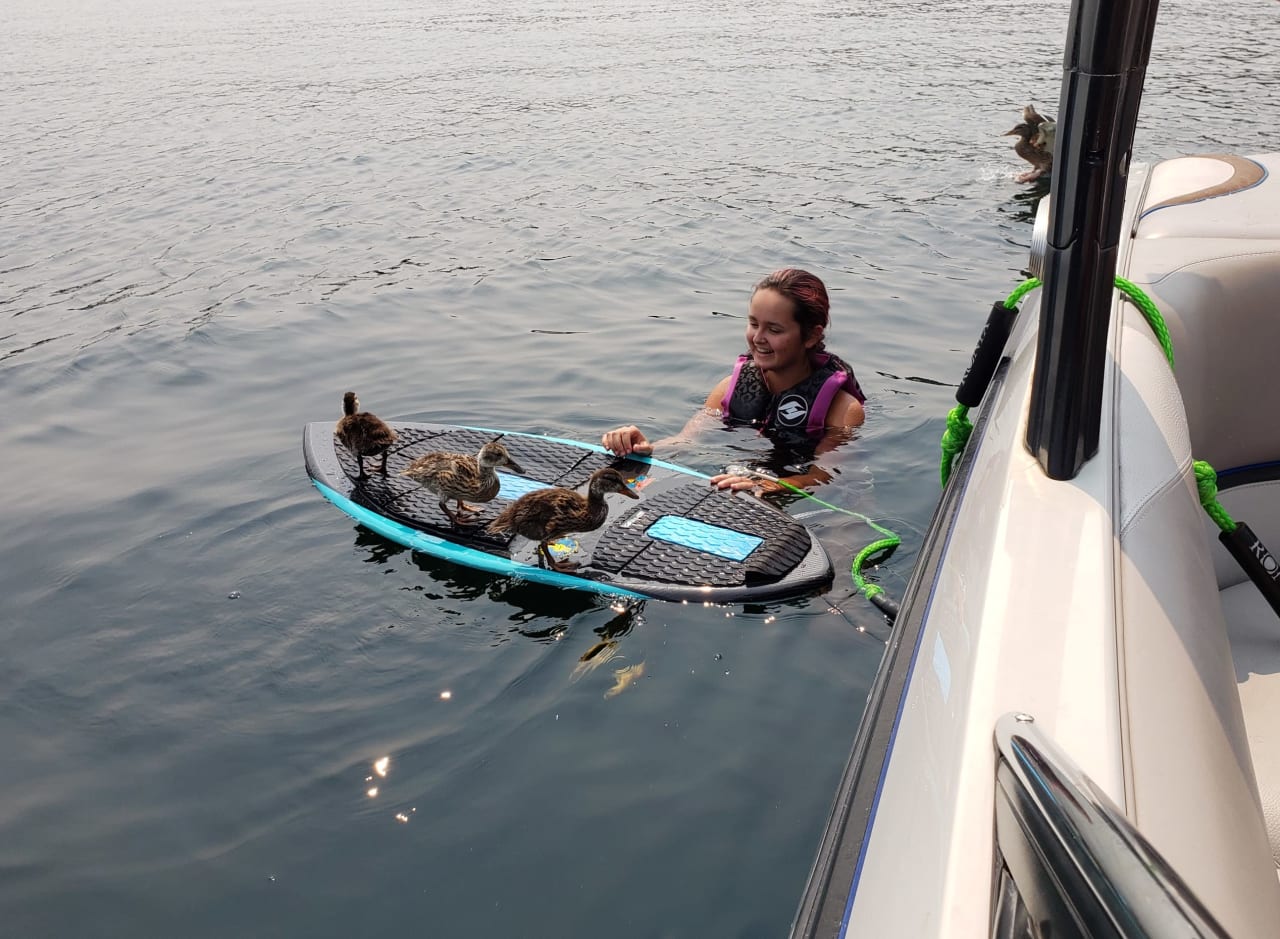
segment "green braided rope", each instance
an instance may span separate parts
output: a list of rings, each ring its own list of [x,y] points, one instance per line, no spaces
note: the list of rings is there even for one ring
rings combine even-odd
[[[868,583],[862,575],[862,570],[869,558],[883,551],[887,551],[897,548],[901,543],[901,539],[895,534],[890,537],[878,540],[866,546],[855,556],[851,565],[851,576],[858,591],[862,593],[867,600],[871,600],[874,596],[885,593],[883,588],[877,585]]]
[[[1193,466],[1200,503],[1210,517],[1223,532],[1233,532],[1238,525],[1217,499],[1217,473],[1210,464],[1204,461],[1194,461]],[[1161,346],[1171,369],[1174,369],[1174,356],[1171,338],[1164,320],[1154,303],[1137,285],[1117,275],[1114,283],[1141,311]]]
[[[1032,277],[1025,280],[1015,288],[1004,302],[1004,306],[1010,309],[1014,309],[1024,296],[1032,290],[1040,286],[1042,282],[1038,277]]]
[[[811,493],[784,480],[760,473],[784,488],[831,510],[860,519],[885,537],[869,544],[856,554],[851,564],[851,575],[856,589],[869,600],[876,595],[885,593],[883,589],[877,585],[867,583],[862,574],[862,569],[869,558],[885,551],[891,551],[901,544],[901,537],[891,530],[882,526],[867,516],[824,501]]]
[[[1171,369],[1174,369],[1174,357],[1171,338],[1164,320],[1155,305],[1145,293],[1133,283],[1117,275],[1114,283],[1140,310],[1155,334],[1164,352]]]
[[[973,426],[967,417],[969,409],[966,405],[957,404],[948,414],[946,426],[941,443],[942,454],[940,472],[942,485],[944,489],[949,478],[954,460],[964,449],[973,430]]]
[[[1195,461],[1193,465],[1200,502],[1208,514],[1223,532],[1233,532],[1237,527],[1237,523],[1226,511],[1217,499],[1217,474],[1211,465],[1204,461]]]
[[[941,484],[945,488],[955,460],[964,449],[974,428],[968,417],[969,407],[957,404],[948,414],[947,425],[942,438],[941,447],[942,452],[940,470]],[[1016,309],[1018,304],[1027,293],[1041,285],[1040,279],[1033,277],[1027,279],[1017,286],[1002,303],[1008,309]]]
[[[1159,342],[1171,369],[1174,369],[1174,354],[1170,334],[1162,315],[1148,295],[1132,282],[1117,275],[1114,284],[1141,312]],[[1201,505],[1222,531],[1231,532],[1237,528],[1237,524],[1217,499],[1217,473],[1210,464],[1204,461],[1195,461],[1193,465]],[[958,404],[948,415],[947,426],[942,439],[942,483],[945,488],[954,459],[964,448],[972,431],[972,426],[967,417],[968,408]],[[1012,310],[1027,292],[1041,285],[1039,278],[1029,278],[1016,287],[1003,303]]]

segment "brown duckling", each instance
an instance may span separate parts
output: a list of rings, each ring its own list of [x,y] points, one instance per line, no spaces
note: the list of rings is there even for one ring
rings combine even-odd
[[[576,565],[568,560],[558,562],[551,557],[549,544],[566,534],[595,530],[603,524],[608,514],[605,493],[618,492],[632,499],[640,499],[617,469],[603,468],[593,472],[588,482],[588,493],[586,497],[573,490],[561,487],[546,488],[527,493],[508,505],[489,525],[487,530],[495,534],[513,532],[538,543],[537,553],[542,566],[561,571],[573,570]]]
[[[367,456],[372,457],[380,454],[382,458],[380,469],[382,475],[387,475],[386,462],[388,449],[396,439],[396,432],[382,420],[370,412],[360,412],[358,398],[354,392],[348,390],[343,399],[344,416],[336,423],[334,433],[340,443],[357,457],[360,479],[365,479],[367,475],[363,466],[363,459]]]
[[[438,496],[440,507],[456,527],[464,521],[463,513],[473,513],[479,510],[477,506],[468,505],[464,500],[487,502],[496,497],[500,488],[500,481],[495,471],[497,466],[506,466],[518,473],[524,472],[502,444],[495,440],[483,445],[476,456],[442,452],[428,453],[414,460],[400,475],[414,480]],[[455,500],[459,506],[456,513],[447,506],[448,500]]]
[[[1019,138],[1014,147],[1016,153],[1025,160],[1032,164],[1033,169],[1016,177],[1017,182],[1028,182],[1052,173],[1054,136],[1056,124],[1052,119],[1041,116],[1031,104],[1023,107],[1022,120],[1003,136],[1015,136]]]
[[[1031,142],[1038,150],[1052,155],[1056,138],[1056,121],[1046,119],[1038,126],[1037,131]]]

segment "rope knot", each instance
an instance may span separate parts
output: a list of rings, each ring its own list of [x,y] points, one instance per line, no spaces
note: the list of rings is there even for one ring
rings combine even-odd
[[[1217,493],[1217,474],[1210,464],[1204,461],[1195,461],[1193,466],[1195,474],[1200,501],[1206,507],[1216,501]]]
[[[1202,506],[1222,531],[1231,533],[1238,525],[1218,501],[1217,473],[1211,465],[1205,461],[1194,461],[1193,465],[1199,498]]]
[[[950,474],[952,464],[956,456],[964,449],[974,427],[967,417],[968,409],[965,405],[956,405],[948,414],[944,433],[941,442],[942,458],[941,471],[942,483],[944,487]]]

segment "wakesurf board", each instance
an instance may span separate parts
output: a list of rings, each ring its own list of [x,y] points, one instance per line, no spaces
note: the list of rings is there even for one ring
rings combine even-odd
[[[722,603],[758,602],[814,594],[829,586],[834,575],[828,554],[810,530],[776,507],[744,493],[733,494],[711,488],[706,474],[645,456],[616,457],[598,445],[533,434],[447,424],[388,422],[398,436],[387,455],[387,475],[378,472],[380,458],[365,458],[366,477],[360,480],[356,458],[335,438],[333,422],[313,422],[303,428],[306,471],[323,496],[363,526],[410,549],[489,572],[560,587],[627,597]],[[591,473],[607,465],[621,471],[639,500],[609,494],[609,516],[601,528],[564,537],[551,546],[553,553],[579,565],[571,573],[540,567],[534,542],[517,535],[487,533],[485,528],[512,499],[550,485],[583,491]],[[400,474],[414,459],[429,452],[476,453],[484,443],[497,439],[525,472],[516,474],[499,469],[500,491],[469,523],[454,527],[432,492]]]

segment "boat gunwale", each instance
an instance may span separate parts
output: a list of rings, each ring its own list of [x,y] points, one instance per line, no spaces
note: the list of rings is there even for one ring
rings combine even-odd
[[[876,674],[836,796],[790,932],[791,939],[829,935],[823,928],[839,926],[834,935],[843,935],[849,921],[878,808],[918,660],[941,569],[941,561],[947,554],[961,506],[968,488],[979,447],[995,408],[982,408],[967,447],[961,453],[934,512],[900,608],[908,615],[896,621],[882,663]],[[1007,352],[1000,360],[984,399],[990,403],[999,397],[1012,361]],[[833,908],[832,886],[849,882],[839,906]],[[855,848],[844,836],[865,817]],[[869,782],[870,754],[881,753],[875,764],[874,785]],[[922,604],[917,600],[927,587],[927,597]],[[840,913],[838,923],[833,915],[837,907]]]

